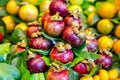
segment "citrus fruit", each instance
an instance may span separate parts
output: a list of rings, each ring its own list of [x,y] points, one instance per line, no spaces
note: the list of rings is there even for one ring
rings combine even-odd
[[[20,28],[25,31],[27,28],[27,27],[26,23],[20,22],[22,23],[20,23],[15,26],[15,29]]]
[[[37,0],[22,0],[22,2],[27,2],[31,4],[35,4],[39,1]]]
[[[79,79],[81,80],[92,80],[94,79],[90,76],[84,76]]]
[[[120,10],[120,0],[115,0],[115,3],[118,10]]]
[[[91,25],[96,23],[99,19],[98,15],[94,12],[91,12],[88,16],[87,20],[88,24],[90,24]]]
[[[15,26],[15,23],[11,16],[7,15],[9,16],[4,16],[2,19],[6,25],[7,32],[10,33],[12,32]]]
[[[98,73],[100,77],[100,80],[109,80],[109,76],[107,71],[103,69],[99,70],[99,73]]]
[[[118,40],[114,43],[113,48],[116,54],[120,54],[120,40]]]
[[[114,35],[118,38],[120,38],[120,25],[117,25],[115,30]]]
[[[97,24],[97,30],[104,35],[107,35],[108,34],[113,30],[114,26],[112,22],[108,19],[101,19]]]
[[[72,5],[81,5],[84,1],[85,0],[69,0]]]
[[[41,2],[39,8],[40,8],[40,12],[44,12],[49,11],[49,6],[51,2],[50,0],[45,0]]]
[[[25,4],[27,5],[24,5],[20,8],[19,13],[20,18],[24,21],[35,21],[33,20],[37,19],[38,15],[38,10],[34,5],[30,4]]]
[[[109,78],[111,80],[118,78],[118,70],[116,69],[112,69],[114,70],[111,70],[108,72]]]
[[[107,2],[103,3],[100,7],[98,11],[99,15],[103,18],[113,18],[117,11],[117,9],[115,5],[111,3]]]
[[[120,18],[120,11],[119,9],[118,14],[119,20]]]
[[[17,14],[19,10],[19,6],[16,2],[15,0],[11,0],[7,3],[6,8],[6,9],[9,14],[16,15]]]
[[[102,36],[98,38],[98,44],[100,49],[107,49],[107,50],[112,48],[114,43],[113,41],[114,40],[107,36]]]
[[[90,12],[95,12],[96,10],[96,9],[93,5],[89,5],[91,6],[88,6],[87,10]]]
[[[73,11],[77,9],[78,9],[80,13],[81,12],[83,11],[81,7],[77,5],[71,5],[70,7],[69,5],[68,11]]]
[[[93,80],[100,80],[100,76],[99,75],[95,75],[93,78]]]

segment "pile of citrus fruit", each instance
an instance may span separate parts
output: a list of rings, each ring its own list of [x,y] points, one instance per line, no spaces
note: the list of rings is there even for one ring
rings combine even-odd
[[[0,0],[0,80],[120,80],[120,0]]]

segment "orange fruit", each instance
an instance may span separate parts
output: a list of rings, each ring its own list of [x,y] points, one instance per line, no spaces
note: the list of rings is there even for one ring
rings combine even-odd
[[[22,0],[22,2],[27,2],[31,4],[35,4],[39,1],[37,0]]]
[[[93,80],[100,80],[100,76],[99,75],[95,75],[93,78]]]
[[[37,19],[38,15],[38,10],[34,5],[30,4],[25,4],[27,5],[24,5],[20,8],[19,13],[19,17],[24,21],[35,21],[33,20]]]
[[[118,16],[120,19],[120,9],[118,12]]]
[[[113,48],[116,54],[120,54],[120,40],[118,40],[114,43]]]
[[[120,25],[117,25],[115,30],[114,35],[118,38],[120,38]]]
[[[26,23],[22,22],[18,24],[15,26],[15,29],[20,28],[25,31],[26,31],[27,27]]]
[[[112,41],[114,40],[107,36],[102,36],[98,38],[98,44],[100,49],[105,49],[110,50],[113,46],[114,42]]]
[[[97,24],[97,30],[104,35],[108,35],[113,29],[114,26],[112,22],[108,19],[101,19]]]
[[[100,7],[98,11],[99,15],[103,18],[110,18],[108,19],[113,18],[117,11],[117,7],[113,4],[108,2],[104,2],[106,3],[103,3]]]
[[[15,0],[11,0],[7,3],[6,7],[6,11],[7,10],[9,14],[16,15],[17,14],[19,10],[19,6],[16,2]]]
[[[84,76],[79,79],[81,80],[93,80],[93,77],[89,76]]]
[[[100,80],[109,80],[109,76],[107,71],[103,69],[99,70],[99,73],[98,73],[100,77]]]
[[[88,24],[90,24],[91,25],[96,23],[99,19],[98,15],[94,12],[91,12],[88,16],[87,20]]]
[[[7,32],[10,33],[12,32],[15,26],[15,23],[11,16],[7,15],[9,16],[4,16],[2,19],[6,25]]]
[[[118,78],[119,73],[117,69],[112,69],[114,70],[110,70],[108,73],[109,77],[109,80],[112,80]]]
[[[115,4],[116,4],[118,10],[120,10],[120,0],[115,0]]]
[[[90,12],[95,12],[96,10],[95,6],[91,5],[86,9]]]

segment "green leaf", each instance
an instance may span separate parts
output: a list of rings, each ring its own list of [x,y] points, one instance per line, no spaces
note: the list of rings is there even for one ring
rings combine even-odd
[[[0,10],[0,16],[4,16],[8,15],[8,14],[5,8],[4,8]],[[4,1],[5,0],[0,0],[0,1]]]
[[[11,36],[12,38],[12,42],[15,43],[19,42],[19,41],[23,40],[28,41],[26,39],[26,35],[24,31],[20,28],[18,28],[14,30]]]
[[[0,54],[0,62],[4,61],[4,58],[2,54]]]
[[[36,73],[31,75],[31,79],[29,80],[45,80],[45,76],[44,73]]]
[[[113,23],[118,24],[120,24],[120,22],[118,18],[112,18],[114,19],[110,19]]]
[[[23,63],[22,64],[21,62],[20,69],[22,75],[20,80],[30,80],[30,73],[28,69],[27,69]]]
[[[72,69],[70,67],[69,72],[69,80],[80,80],[80,75]]]
[[[96,65],[91,71],[89,74],[91,76],[95,75],[98,71],[98,67]]]
[[[15,16],[12,15],[12,19],[17,23],[19,23],[23,22],[19,17]]]
[[[2,43],[4,44],[0,44],[0,54],[5,55],[3,54],[8,54],[9,52],[11,43]]]
[[[5,6],[6,4],[9,0],[0,0],[0,6]]]
[[[44,55],[48,55],[50,50],[49,48],[49,50],[45,50],[37,49],[30,48],[31,51],[34,52]]]
[[[50,66],[51,63],[50,58],[46,57],[47,56],[43,56],[42,58],[45,62],[47,66]]]
[[[95,6],[97,11],[97,13],[100,7],[104,2],[105,1],[99,2],[101,1],[97,2],[96,2]]]

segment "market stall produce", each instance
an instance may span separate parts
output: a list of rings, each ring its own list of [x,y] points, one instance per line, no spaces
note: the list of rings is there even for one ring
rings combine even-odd
[[[120,0],[0,0],[0,80],[120,80],[120,8]]]

